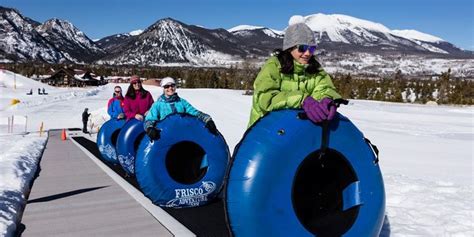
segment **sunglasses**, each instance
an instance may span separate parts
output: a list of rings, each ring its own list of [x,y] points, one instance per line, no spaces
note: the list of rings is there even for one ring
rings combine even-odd
[[[115,91],[115,93],[121,93],[121,91]]]
[[[163,86],[164,89],[167,89],[171,87],[173,88],[177,85],[173,84],[171,84]]]
[[[131,84],[141,84],[141,82],[134,82]]]
[[[303,45],[299,45],[297,46],[298,52],[303,53],[305,53],[308,49],[310,53],[310,54],[314,54],[315,50],[316,50],[316,46]]]

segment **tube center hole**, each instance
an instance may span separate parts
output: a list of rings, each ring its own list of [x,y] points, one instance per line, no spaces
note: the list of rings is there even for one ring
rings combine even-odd
[[[166,167],[169,174],[175,181],[184,184],[192,184],[197,182],[202,179],[207,172],[208,166],[207,161],[207,157],[205,151],[197,144],[193,142],[188,141],[185,141],[174,144],[169,151],[166,156]]]
[[[323,157],[319,159],[319,151],[314,152],[304,159],[298,168],[293,182],[292,195],[293,207],[298,219],[308,231],[318,236],[341,236],[349,230],[357,218],[359,206],[353,207],[343,212],[343,190],[350,184],[358,180],[350,164],[343,155],[334,150],[328,149]]]

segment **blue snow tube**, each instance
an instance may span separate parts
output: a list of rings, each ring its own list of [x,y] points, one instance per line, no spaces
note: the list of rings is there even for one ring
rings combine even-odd
[[[125,123],[125,120],[110,119],[102,125],[98,133],[97,138],[97,145],[103,159],[107,162],[111,164],[118,164],[116,152],[116,144],[118,135],[121,129]]]
[[[117,144],[116,149],[118,161],[124,170],[129,176],[134,175],[135,171],[134,172],[136,152],[141,141],[145,135],[144,124],[143,122],[136,119],[131,119],[125,123],[120,132],[117,139]]]
[[[179,208],[200,206],[209,202],[219,194],[224,182],[224,177],[227,171],[230,158],[229,149],[221,134],[215,135],[210,133],[203,122],[193,116],[182,114],[174,114],[157,123],[156,128],[161,130],[161,139],[151,142],[148,136],[144,137],[138,149],[135,164],[135,177],[143,193],[156,205]]]
[[[385,208],[385,197],[383,181],[377,157],[370,143],[349,119],[339,114],[329,124],[329,133],[328,148],[324,154],[320,152],[322,128],[308,120],[298,119],[299,110],[282,110],[269,113],[248,130],[235,150],[226,190],[226,205],[228,221],[235,236],[378,236],[383,223]]]

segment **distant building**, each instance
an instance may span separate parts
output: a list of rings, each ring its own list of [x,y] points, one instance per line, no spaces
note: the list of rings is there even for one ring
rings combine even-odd
[[[110,76],[105,80],[109,83],[130,83],[130,76]],[[155,85],[159,86],[161,79],[151,78],[140,78],[143,83],[143,84],[150,85]]]
[[[161,79],[151,78],[148,79],[143,81],[143,84],[148,85],[160,86]]]
[[[99,77],[89,71],[84,71],[67,68],[62,68],[53,72],[53,74],[46,78],[38,79],[42,82],[52,86],[65,87],[76,87],[95,86],[102,85],[107,83],[102,76]]]
[[[130,76],[110,76],[106,78],[107,83],[130,83]],[[141,80],[144,85],[149,85],[160,86],[161,78],[143,78],[142,76]],[[181,85],[183,80],[181,78],[177,78],[176,81],[178,88]]]
[[[129,83],[130,81],[130,77],[118,76],[111,76],[107,77],[106,81],[109,83]]]

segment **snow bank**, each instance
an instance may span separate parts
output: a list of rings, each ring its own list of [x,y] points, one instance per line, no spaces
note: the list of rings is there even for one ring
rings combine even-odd
[[[4,236],[13,235],[13,231],[16,229],[16,225],[20,220],[26,201],[27,196],[30,190],[30,184],[37,170],[37,165],[46,144],[46,136],[40,137],[38,133],[33,133],[25,136],[20,135],[4,136],[0,136],[0,142],[2,145],[0,156],[0,235]]]

